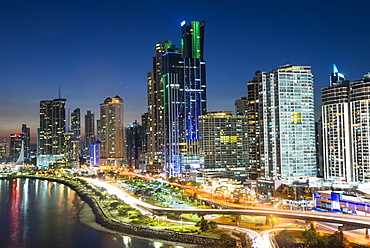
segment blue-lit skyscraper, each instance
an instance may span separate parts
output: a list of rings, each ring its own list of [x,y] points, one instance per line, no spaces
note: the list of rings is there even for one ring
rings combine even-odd
[[[182,175],[183,169],[187,168],[189,164],[193,164],[198,158],[198,142],[199,138],[198,123],[198,116],[206,114],[206,87],[205,62],[203,58],[204,44],[204,22],[193,21],[188,24],[185,20],[182,24],[182,47],[178,48],[170,41],[161,42],[156,44],[156,57],[153,58],[153,71],[148,74],[148,110],[149,120],[148,124],[149,128],[149,143],[152,147],[149,150],[149,163],[160,162],[164,167],[164,169],[170,177],[178,177]]]

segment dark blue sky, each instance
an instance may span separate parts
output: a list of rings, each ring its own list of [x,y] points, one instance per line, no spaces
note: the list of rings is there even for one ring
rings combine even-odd
[[[22,122],[31,127],[33,137],[38,126],[39,100],[58,98],[58,86],[61,86],[62,97],[69,99],[71,109],[81,108],[83,116],[89,108],[99,117],[99,105],[108,96],[120,95],[125,100],[125,124],[140,119],[141,114],[146,112],[147,93],[146,88],[146,73],[151,70],[151,59],[155,53],[155,42],[170,40],[179,45],[181,36],[180,23],[182,19],[206,21],[205,48],[205,59],[207,63],[207,90],[208,110],[234,110],[234,101],[246,95],[246,83],[251,80],[256,70],[270,71],[284,64],[311,65],[315,78],[316,103],[318,110],[321,103],[320,90],[328,85],[332,64],[336,63],[340,71],[350,80],[359,79],[370,70],[370,24],[368,12],[370,5],[369,0],[285,1],[238,1],[201,1],[165,1],[117,1],[73,1],[1,0],[0,8],[0,139],[8,138],[10,133],[20,132]]]

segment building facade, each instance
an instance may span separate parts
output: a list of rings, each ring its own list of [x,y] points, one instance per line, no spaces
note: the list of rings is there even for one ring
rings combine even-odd
[[[268,73],[258,71],[252,81],[248,82],[248,116],[255,117],[249,119],[250,124],[248,134],[249,138],[255,139],[255,143],[250,146],[250,154],[255,163],[251,165],[251,170],[257,171],[259,177],[270,179],[286,179],[290,180],[307,178],[312,176],[316,176],[316,161],[314,107],[313,77],[310,66],[285,65]]]
[[[201,157],[200,170],[203,174],[203,178],[225,177],[234,178],[246,178],[249,170],[248,163],[247,117],[233,115],[228,111],[221,111],[219,112],[211,112],[206,115],[199,117],[199,131],[200,135],[199,150]],[[198,168],[190,168],[193,169],[200,169]]]

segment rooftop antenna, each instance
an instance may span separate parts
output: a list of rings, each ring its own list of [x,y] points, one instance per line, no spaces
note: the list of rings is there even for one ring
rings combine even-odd
[[[59,85],[59,99],[61,99],[61,90]]]

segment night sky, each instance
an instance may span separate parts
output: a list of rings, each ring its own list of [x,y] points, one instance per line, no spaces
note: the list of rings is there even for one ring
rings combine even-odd
[[[147,110],[146,72],[151,71],[151,60],[155,53],[155,44],[160,41],[171,40],[180,47],[181,30],[180,23],[183,19],[205,21],[205,59],[207,63],[207,91],[208,111],[225,110],[234,110],[234,101],[246,95],[246,83],[252,79],[256,70],[269,71],[285,64],[310,65],[315,76],[316,110],[321,108],[321,88],[328,86],[333,62],[348,80],[358,80],[370,70],[370,0],[343,0],[245,1],[201,1],[148,1],[126,1],[122,0],[96,1],[74,1],[1,0],[0,6],[0,139],[9,139],[9,133],[21,132],[21,124],[25,122],[31,129],[31,134],[34,138],[39,124],[39,100],[58,98],[58,88],[61,87],[61,96],[69,100],[71,111],[79,107],[83,118],[89,108],[99,117],[99,105],[108,96],[120,95],[125,101],[125,125],[140,118]]]

